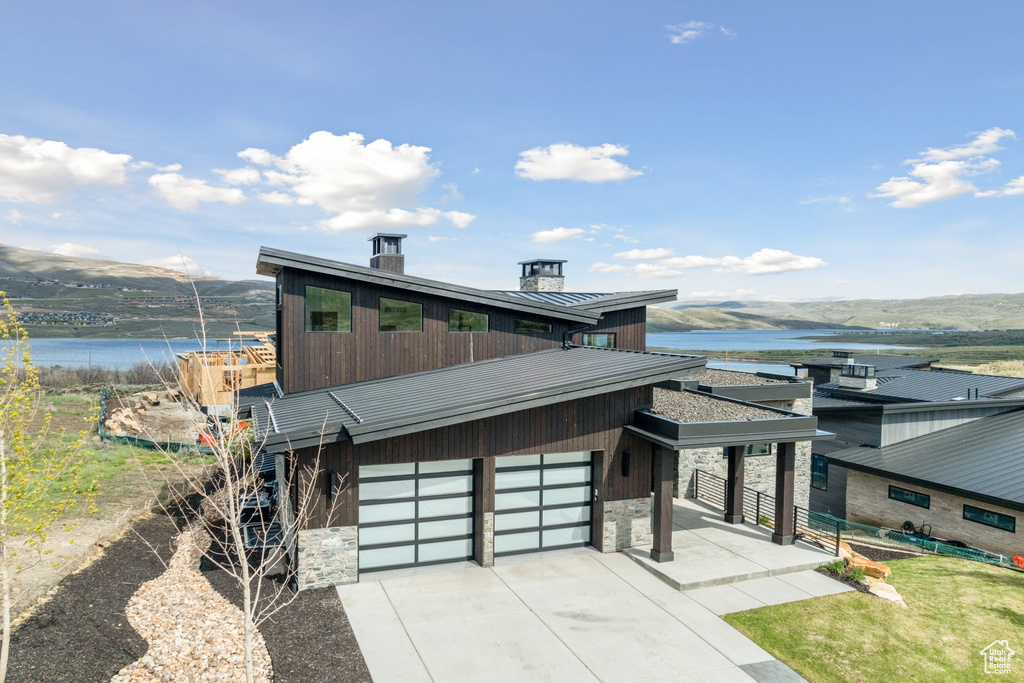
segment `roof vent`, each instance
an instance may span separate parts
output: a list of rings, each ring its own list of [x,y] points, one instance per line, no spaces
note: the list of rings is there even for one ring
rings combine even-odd
[[[851,364],[842,367],[840,371],[839,383],[840,387],[845,388],[867,391],[871,391],[877,388],[876,369],[874,365]]]
[[[536,259],[519,263],[522,268],[520,280],[520,291],[564,291],[563,265],[567,260]]]
[[[404,256],[401,249],[401,242],[408,235],[389,233],[378,233],[369,239],[373,244],[373,252],[369,267],[399,274],[404,274]]]

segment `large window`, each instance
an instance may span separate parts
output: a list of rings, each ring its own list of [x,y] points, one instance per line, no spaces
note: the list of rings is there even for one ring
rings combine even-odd
[[[311,286],[305,286],[305,332],[351,332],[351,294],[347,292]]]
[[[888,498],[927,509],[930,509],[930,496],[925,494],[895,486],[890,485],[888,489]]]
[[[761,443],[749,444],[744,447],[744,456],[746,457],[750,456],[771,455],[771,443],[767,442]],[[728,458],[728,447],[723,447],[723,457]]]
[[[828,464],[827,459],[822,455],[812,455],[811,466],[811,486],[820,490],[827,490],[827,486]]]
[[[380,332],[405,332],[422,330],[422,305],[415,303],[391,299],[380,298]]]
[[[1015,533],[1015,517],[990,511],[972,506],[968,505],[963,505],[963,517],[964,519],[1014,533]]]
[[[552,332],[552,324],[546,323],[530,320],[522,319],[515,319],[515,332],[527,334],[543,334]]]
[[[489,332],[489,318],[487,314],[470,312],[456,309],[449,309],[449,332]]]
[[[615,348],[616,335],[613,333],[585,333],[582,338],[583,346],[610,348]]]

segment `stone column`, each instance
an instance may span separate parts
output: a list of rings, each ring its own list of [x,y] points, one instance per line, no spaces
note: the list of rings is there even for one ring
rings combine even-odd
[[[725,521],[732,524],[740,524],[744,522],[743,509],[743,503],[745,446],[731,446],[727,448],[728,468],[725,495]]]
[[[473,527],[474,531],[473,552],[475,561],[483,567],[494,566],[494,518],[495,496],[495,460],[493,456],[474,459],[473,464],[474,488],[474,510]]]
[[[794,492],[796,449],[794,443],[778,443],[776,447],[776,454],[775,529],[771,540],[780,545],[788,545],[794,543]]]
[[[672,541],[673,489],[675,456],[674,451],[656,446],[654,456],[654,496],[652,512],[653,541],[650,556],[655,562],[669,562],[673,560]]]

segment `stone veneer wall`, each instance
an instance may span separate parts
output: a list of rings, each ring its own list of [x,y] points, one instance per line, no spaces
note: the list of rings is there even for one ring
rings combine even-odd
[[[604,501],[603,552],[607,553],[620,551],[628,547],[651,544],[653,540],[651,515],[652,497],[644,498],[609,501]]]
[[[926,523],[931,525],[933,536],[965,541],[973,546],[998,553],[1024,555],[1024,512],[994,505],[935,490],[849,469],[847,473],[846,505],[847,519],[865,524],[899,529],[904,521],[910,520],[917,526]],[[1016,532],[1011,532],[963,519],[963,504],[1010,516],[1016,518]],[[930,495],[930,508],[926,509],[888,498],[889,484]]]
[[[481,566],[486,567],[494,566],[494,512],[485,512],[483,515],[483,554]]]
[[[529,276],[520,278],[520,291],[563,291],[564,287],[564,276],[556,276],[546,275],[544,276]]]
[[[678,451],[674,493],[677,498],[694,498],[694,469],[709,471],[722,478],[727,477],[728,465],[723,448],[701,448]],[[770,454],[746,457],[744,465],[744,486],[775,496],[775,444]],[[809,508],[812,442],[798,442],[796,446],[794,501],[800,507]],[[812,414],[812,398],[781,401],[766,401],[759,404],[808,415]]]
[[[343,526],[300,531],[298,535],[297,548],[297,575],[298,591],[358,582],[358,526]]]

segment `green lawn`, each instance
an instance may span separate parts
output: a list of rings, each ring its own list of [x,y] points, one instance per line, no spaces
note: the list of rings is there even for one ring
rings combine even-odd
[[[725,620],[813,683],[839,681],[979,681],[1024,680],[1024,574],[964,560],[932,556],[889,562],[894,574],[888,580],[903,596],[909,608],[902,610],[873,595],[851,592],[726,615]],[[996,639],[1009,641],[1010,648],[1021,654],[1014,656],[1012,676],[986,676],[980,651]]]

